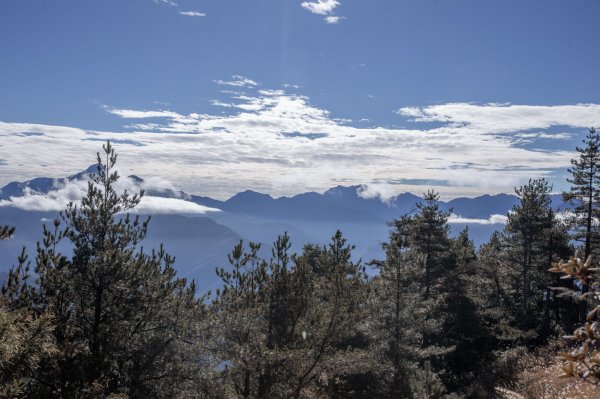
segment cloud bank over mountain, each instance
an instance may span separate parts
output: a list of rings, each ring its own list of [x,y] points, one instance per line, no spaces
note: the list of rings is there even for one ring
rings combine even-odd
[[[79,203],[87,193],[89,180],[85,174],[82,178],[74,179],[67,181],[56,182],[51,189],[46,192],[39,192],[25,186],[22,196],[11,196],[7,199],[0,199],[0,207],[12,207],[27,211],[47,212],[64,210],[69,203]],[[176,198],[152,195],[144,195],[137,206],[129,212],[143,214],[206,214],[212,212],[219,212],[220,210],[191,202],[183,198]],[[133,194],[138,192],[142,189],[147,190],[152,190],[170,195],[176,193],[170,184],[162,179],[152,178],[141,183],[130,177],[122,177],[115,186],[118,192],[128,192]]]
[[[376,195],[387,198],[404,191],[422,192],[425,185],[435,188],[445,197],[510,191],[532,177],[553,177],[557,170],[568,166],[574,152],[556,148],[537,148],[540,140],[559,142],[571,138],[573,128],[583,131],[600,118],[600,104],[581,104],[554,106],[454,103],[398,109],[398,117],[406,127],[371,126],[363,127],[360,122],[335,117],[326,109],[316,106],[311,98],[294,92],[295,88],[277,89],[262,88],[255,80],[235,75],[231,80],[215,81],[224,87],[223,97],[212,101],[217,110],[213,113],[182,113],[172,109],[132,109],[103,106],[107,113],[122,120],[122,128],[118,131],[87,130],[76,127],[26,123],[0,122],[0,137],[3,143],[0,184],[35,177],[43,168],[51,175],[60,176],[73,170],[73,165],[85,166],[104,140],[110,140],[115,144],[124,170],[166,178],[186,191],[224,198],[248,188],[278,196],[313,190],[321,192],[334,185],[369,184],[370,190],[366,195]]]

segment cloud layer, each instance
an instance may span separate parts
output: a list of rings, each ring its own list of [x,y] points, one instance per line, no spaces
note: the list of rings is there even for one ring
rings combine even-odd
[[[448,219],[448,224],[478,224],[485,225],[502,224],[506,224],[508,219],[506,215],[493,214],[487,219],[479,219],[465,218],[458,215],[452,214]]]
[[[577,127],[582,133],[600,120],[600,104],[552,106],[454,103],[431,106],[400,108],[398,119],[405,118],[414,128],[361,127],[361,123],[333,117],[328,110],[313,105],[311,98],[284,90],[263,89],[256,81],[235,75],[231,80],[216,80],[217,84],[238,89],[211,103],[223,110],[213,114],[183,113],[168,109],[141,110],[104,107],[108,113],[123,120],[125,126],[119,132],[91,131],[73,127],[36,124],[0,122],[0,139],[3,145],[0,157],[0,184],[46,175],[62,177],[92,164],[103,140],[112,139],[120,153],[120,166],[125,173],[166,178],[187,192],[225,198],[240,191],[251,189],[276,195],[288,195],[309,190],[322,191],[334,185],[368,184],[372,194],[387,197],[405,191],[422,192],[424,180],[440,191],[445,198],[461,195],[508,192],[531,177],[551,177],[557,169],[567,167],[574,152],[562,150],[535,150],[537,140],[563,140],[571,136],[564,132]]]
[[[0,207],[10,206],[29,211],[63,211],[70,202],[79,203],[86,194],[88,187],[88,180],[84,178],[60,184],[56,183],[54,188],[47,193],[39,193],[27,188],[23,196],[11,197],[7,200],[0,200]],[[181,198],[168,198],[145,195],[137,206],[130,211],[130,213],[151,214],[204,214],[210,212],[218,212],[219,210],[194,203]],[[164,180],[155,178],[145,182],[141,185],[132,179],[124,177],[119,180],[115,188],[119,192],[126,190],[131,193],[139,192],[140,189],[164,191],[174,191],[171,185]]]

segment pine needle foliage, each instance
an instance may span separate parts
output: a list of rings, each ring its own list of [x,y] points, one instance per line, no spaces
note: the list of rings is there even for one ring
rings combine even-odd
[[[0,240],[2,240],[9,239],[13,234],[15,230],[14,226],[13,226],[4,225],[0,226]]]
[[[353,349],[347,338],[351,333],[361,312],[366,281],[363,266],[350,260],[352,248],[338,231],[327,248],[308,246],[300,256],[289,254],[291,244],[287,233],[279,237],[273,245],[272,255],[270,260],[260,259],[258,255],[259,246],[251,243],[249,250],[245,250],[242,243],[236,246],[230,256],[231,272],[221,268],[217,272],[223,282],[223,289],[218,291],[212,307],[218,321],[219,329],[215,352],[224,366],[223,378],[229,389],[229,395],[247,398],[304,398],[311,392],[325,392],[332,386],[335,376],[356,367],[353,361]]]
[[[18,260],[18,273],[10,273],[8,281],[3,284],[2,294],[0,298],[0,397],[7,398],[24,398],[29,396],[31,386],[35,385],[37,373],[42,363],[57,353],[53,333],[53,317],[48,311],[40,314],[27,307],[20,306],[22,298],[14,290],[23,287],[22,281],[27,278],[29,264],[24,249]],[[14,232],[14,227],[1,226],[0,231],[3,239],[8,239]]]
[[[568,170],[572,176],[566,180],[572,185],[568,192],[563,193],[564,200],[571,203],[573,207],[570,223],[573,239],[583,243],[583,255],[585,259],[591,255],[600,255],[600,232],[597,222],[600,218],[600,135],[594,128],[590,128],[587,135],[583,141],[584,147],[575,147],[580,157],[571,160],[572,168]],[[587,310],[585,302],[580,302],[579,317],[581,323],[585,322]],[[585,283],[581,288],[582,293],[586,293],[590,288]]]
[[[448,238],[449,228],[447,222],[452,210],[446,212],[442,211],[439,206],[439,194],[433,191],[429,191],[423,194],[423,201],[416,204],[417,211],[412,220],[412,234],[411,243],[423,256],[425,293],[424,294],[425,300],[429,297],[437,279],[442,271],[442,258],[444,253],[449,249],[450,243]]]
[[[550,282],[549,275],[546,271],[552,261],[552,255],[548,256],[547,247],[548,241],[556,222],[551,206],[550,199],[551,187],[545,179],[530,180],[527,184],[514,190],[519,199],[519,204],[515,205],[508,215],[508,220],[503,233],[505,247],[506,263],[512,266],[512,276],[514,283],[514,305],[513,312],[521,330],[526,331],[531,330],[531,337],[535,337],[538,332],[534,331],[537,326],[541,326],[543,313],[540,309],[546,288]]]
[[[572,168],[568,169],[571,177],[566,180],[572,185],[568,192],[563,193],[564,200],[571,202],[573,215],[570,221],[574,233],[573,238],[583,242],[584,248],[583,256],[586,258],[600,248],[600,235],[594,221],[600,216],[600,135],[594,128],[590,128],[587,135],[583,141],[584,147],[576,147],[579,157],[571,160]]]
[[[18,297],[23,304],[34,310],[51,314],[54,322],[53,333],[58,353],[38,370],[37,385],[30,388],[29,394],[39,397],[96,397],[114,395],[149,398],[176,396],[189,389],[199,389],[203,359],[197,343],[201,336],[200,322],[204,313],[203,301],[196,297],[195,284],[176,277],[173,258],[161,247],[146,254],[140,245],[146,235],[149,219],[131,218],[128,212],[139,203],[143,193],[118,193],[114,187],[120,177],[115,169],[117,155],[108,141],[97,156],[97,173],[91,175],[86,196],[78,204],[70,203],[51,229],[44,226],[43,241],[38,244],[35,264],[36,284],[28,284],[16,277],[24,272],[20,267],[14,269],[6,289],[9,296]],[[57,249],[63,240],[71,244],[72,256],[62,255]]]
[[[395,230],[391,232],[389,242],[383,245],[386,255],[384,261],[375,261],[371,264],[378,269],[379,273],[371,282],[373,294],[370,303],[371,308],[369,322],[372,343],[369,351],[376,357],[375,370],[379,387],[377,397],[393,397],[416,398],[423,387],[424,379],[434,380],[443,387],[439,379],[431,369],[430,357],[437,353],[437,349],[425,347],[424,338],[426,334],[437,328],[438,323],[428,316],[435,300],[425,298],[425,273],[421,254],[411,246],[412,224],[413,220],[408,216],[403,216],[394,222]],[[433,391],[442,394],[446,390],[438,386],[434,389],[429,386],[429,394]],[[429,366],[426,373],[421,368],[425,365]]]

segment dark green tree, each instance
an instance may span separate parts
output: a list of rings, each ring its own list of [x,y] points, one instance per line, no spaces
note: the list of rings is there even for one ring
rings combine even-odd
[[[600,136],[594,128],[590,128],[588,133],[583,141],[584,147],[575,147],[580,157],[571,161],[572,166],[569,170],[571,177],[566,180],[572,185],[569,191],[563,193],[564,200],[572,203],[574,216],[571,220],[571,227],[574,232],[574,238],[582,242],[584,247],[584,258],[586,258],[596,250],[600,241],[600,236],[598,230],[594,225],[594,220],[600,216]]]
[[[514,282],[517,274],[513,266],[506,259],[506,248],[501,232],[494,232],[489,241],[481,246],[478,251],[477,270],[480,277],[475,297],[482,316],[488,328],[492,329],[496,342],[495,347],[504,349],[514,345],[524,338],[521,330],[516,327],[517,321],[514,311],[516,299],[519,295],[519,291]]]
[[[575,304],[571,301],[558,295],[551,287],[572,287],[572,282],[561,279],[559,275],[551,274],[546,276],[545,280],[548,285],[544,287],[543,316],[543,323],[541,327],[542,336],[549,336],[553,333],[552,328],[558,328],[567,331],[577,322],[573,308]],[[544,237],[545,245],[542,247],[546,257],[546,261],[545,265],[540,261],[540,267],[544,267],[568,258],[573,254],[575,250],[572,244],[570,236],[568,223],[565,223],[562,216],[551,210],[550,215],[552,222],[551,228],[547,229]],[[540,270],[543,275],[548,270]]]
[[[542,319],[536,315],[543,315],[542,309],[544,296],[547,288],[551,281],[550,275],[547,271],[550,265],[547,246],[552,233],[557,222],[552,211],[550,197],[551,187],[545,179],[536,179],[515,190],[520,202],[508,213],[508,220],[503,233],[505,245],[505,261],[512,266],[514,285],[514,313],[521,329],[533,333],[542,323]]]
[[[423,258],[424,274],[424,283],[425,287],[424,298],[428,299],[435,284],[442,271],[443,265],[443,259],[450,246],[449,236],[448,238],[449,228],[447,222],[451,212],[443,212],[439,206],[439,194],[433,191],[429,191],[423,196],[424,202],[420,202],[416,204],[417,211],[412,220],[412,228],[410,245],[420,253]]]
[[[437,347],[424,347],[424,336],[429,332],[437,329],[439,323],[428,315],[435,302],[433,299],[424,299],[425,287],[425,271],[423,267],[422,256],[417,250],[411,247],[414,221],[410,216],[404,216],[394,221],[389,242],[382,245],[386,255],[385,260],[372,262],[379,272],[371,282],[370,316],[369,320],[371,341],[370,352],[375,358],[374,370],[377,377],[377,389],[370,393],[370,397],[416,398],[421,393],[427,392],[431,398],[446,391],[436,374],[431,370],[430,359],[438,353]],[[425,385],[429,385],[426,380],[435,381],[434,386],[428,386],[428,390],[423,390]]]
[[[54,335],[58,353],[38,371],[36,386],[30,387],[29,395],[39,397],[95,397],[113,395],[125,395],[129,397],[173,397],[188,391],[201,389],[202,364],[207,357],[200,354],[201,322],[204,312],[202,300],[196,297],[195,285],[177,277],[173,265],[174,259],[161,248],[148,254],[143,251],[140,244],[146,235],[149,219],[130,218],[127,212],[138,204],[143,194],[117,193],[114,187],[120,177],[114,169],[117,157],[111,144],[107,143],[103,148],[103,157],[99,153],[97,173],[91,175],[87,193],[80,204],[71,203],[55,222],[53,229],[44,228],[44,240],[38,244],[36,263],[37,283],[28,287],[30,307],[40,312],[50,312],[54,322]],[[63,255],[57,251],[58,244],[66,240],[72,245],[72,256]]]
[[[18,265],[9,273],[8,280],[3,283],[2,295],[0,297],[0,397],[21,398],[29,397],[30,386],[34,385],[37,373],[42,363],[52,357],[56,351],[53,334],[53,319],[49,311],[40,314],[27,306],[23,300],[27,290],[23,290],[29,271],[29,263],[24,249],[18,259]],[[0,240],[5,240],[10,238],[14,232],[14,227],[0,226]]]
[[[350,258],[352,247],[346,245],[345,240],[338,231],[327,248],[307,247],[305,253],[295,257],[289,253],[290,241],[286,233],[273,244],[272,257],[268,262],[257,256],[258,246],[251,243],[249,252],[245,252],[241,243],[234,250],[230,256],[231,270],[218,269],[218,274],[223,282],[223,288],[218,291],[212,308],[217,316],[219,331],[215,345],[218,358],[226,364],[223,376],[230,390],[226,394],[244,397],[268,398],[272,397],[299,398],[306,394],[307,390],[320,391],[329,389],[321,383],[357,364],[349,360],[353,358],[347,338],[355,328],[361,309],[366,281],[362,265],[353,263]]]
[[[440,345],[451,349],[440,358],[440,367],[446,371],[441,375],[442,379],[449,391],[459,393],[466,398],[487,398],[494,394],[496,379],[494,375],[495,349],[493,332],[486,323],[477,297],[480,293],[482,277],[478,268],[475,246],[469,236],[467,227],[456,238],[451,239],[451,246],[441,280],[442,289],[445,293],[445,299],[441,311],[443,323],[439,341]]]
[[[568,170],[572,176],[566,180],[572,185],[568,192],[562,193],[565,201],[571,202],[573,215],[570,221],[573,238],[583,243],[583,251],[584,259],[593,254],[598,255],[600,251],[600,232],[596,222],[600,217],[600,135],[594,128],[590,128],[587,135],[583,141],[584,147],[576,147],[580,158],[571,160],[572,168]],[[587,302],[581,300],[579,313],[580,323],[585,321],[587,310]],[[582,293],[589,292],[589,287],[584,284],[581,288]]]

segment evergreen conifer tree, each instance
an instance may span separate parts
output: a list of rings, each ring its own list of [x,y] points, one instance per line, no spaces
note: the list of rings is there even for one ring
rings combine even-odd
[[[439,340],[439,345],[451,349],[441,357],[440,363],[445,372],[440,376],[449,391],[459,393],[465,397],[472,398],[486,398],[493,394],[496,382],[493,369],[495,360],[493,332],[486,323],[477,297],[481,288],[481,276],[477,266],[477,258],[473,241],[469,237],[467,227],[456,237],[451,240],[451,247],[441,279],[441,285],[445,294],[441,312],[443,321],[442,330]]]
[[[571,228],[574,232],[573,237],[583,243],[583,255],[585,260],[592,254],[596,255],[600,254],[600,233],[597,222],[600,217],[600,135],[594,128],[590,128],[587,135],[583,141],[584,147],[576,147],[580,158],[570,160],[573,167],[569,170],[571,177],[566,180],[572,185],[568,192],[563,193],[564,201],[570,201],[574,206],[572,210],[574,215],[571,219]],[[581,300],[579,313],[580,323],[585,321],[587,310],[587,302]],[[583,293],[588,292],[589,288],[585,283],[581,288]]]
[[[572,210],[575,216],[571,219],[572,227],[575,232],[574,238],[583,242],[584,250],[583,254],[585,259],[597,250],[600,239],[600,235],[594,221],[600,216],[600,134],[592,127],[583,141],[584,147],[576,147],[580,158],[571,160],[572,168],[568,169],[571,177],[566,180],[572,185],[568,192],[563,193],[563,198],[567,201],[571,201],[574,206]]]
[[[449,231],[449,227],[447,223],[450,212],[445,212],[440,209],[439,204],[439,194],[433,191],[429,191],[424,194],[424,202],[420,202],[416,204],[417,211],[412,220],[411,245],[423,255],[424,275],[424,283],[425,287],[424,298],[428,299],[439,275],[443,266],[443,262],[444,254],[448,251],[450,244],[448,236]]]
[[[414,398],[422,390],[424,382],[422,377],[434,379],[429,360],[432,354],[431,348],[424,348],[424,335],[438,324],[428,316],[428,312],[434,301],[430,299],[424,299],[425,286],[424,281],[425,270],[422,266],[422,255],[411,246],[411,236],[413,232],[413,219],[405,215],[393,222],[395,228],[390,234],[390,240],[382,246],[386,255],[385,260],[372,262],[379,272],[372,280],[371,318],[369,318],[371,342],[370,351],[376,358],[375,370],[377,377],[377,395],[382,398],[391,397]],[[424,374],[422,367],[429,366],[428,372]],[[440,380],[436,375],[435,380]]]
[[[149,220],[132,219],[126,212],[135,207],[143,194],[117,193],[114,187],[120,176],[114,169],[117,156],[108,142],[103,148],[103,157],[99,153],[97,173],[91,175],[87,193],[80,205],[71,203],[55,222],[52,230],[44,228],[44,240],[38,245],[36,261],[37,283],[16,288],[13,282],[7,288],[16,295],[26,289],[30,308],[40,312],[51,312],[54,324],[53,333],[58,353],[38,370],[35,386],[30,387],[29,395],[39,397],[95,397],[113,395],[144,398],[177,396],[188,390],[201,390],[201,364],[209,357],[200,355],[196,341],[201,339],[202,300],[196,297],[195,285],[177,277],[173,265],[174,259],[161,248],[147,255],[139,245],[146,235]],[[72,244],[72,257],[57,252],[57,245],[65,239]]]
[[[7,281],[3,283],[2,295],[0,297],[0,397],[13,398],[25,398],[30,396],[31,385],[35,385],[36,376],[42,362],[46,361],[57,352],[52,333],[53,325],[53,319],[49,312],[39,314],[22,302],[21,289],[28,274],[29,263],[24,249],[18,259],[17,273],[13,272],[9,274]],[[0,241],[9,239],[15,231],[14,227],[8,226],[0,226]]]
[[[305,253],[295,257],[289,253],[290,243],[288,235],[280,236],[273,246],[272,257],[268,262],[258,257],[258,246],[251,243],[249,252],[245,252],[241,243],[235,247],[230,257],[231,271],[219,268],[218,273],[223,282],[223,288],[218,291],[212,307],[217,317],[219,327],[215,344],[217,356],[225,365],[223,376],[231,388],[228,394],[242,397],[265,398],[273,397],[300,398],[309,390],[322,391],[333,385],[334,379],[327,385],[322,384],[336,375],[357,366],[349,349],[347,337],[355,328],[364,300],[366,279],[362,266],[350,260],[352,247],[346,245],[343,236],[338,231],[327,248],[307,247]]]
[[[550,197],[551,187],[545,179],[531,180],[525,185],[515,190],[520,201],[508,215],[508,220],[503,233],[505,245],[505,260],[508,265],[512,265],[512,276],[514,280],[514,306],[513,310],[519,329],[529,333],[532,338],[538,333],[543,321],[543,303],[551,278],[547,270],[551,262],[552,253],[548,256],[548,242],[555,229],[556,221],[551,206]]]

